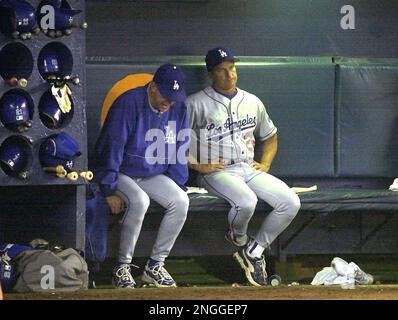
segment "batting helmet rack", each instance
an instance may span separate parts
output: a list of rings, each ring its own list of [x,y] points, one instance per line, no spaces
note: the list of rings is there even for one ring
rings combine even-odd
[[[84,250],[85,189],[92,176],[87,167],[87,127],[86,123],[85,56],[85,1],[49,0],[0,0],[0,203],[0,241],[27,243],[36,236]],[[60,156],[59,150],[55,151],[50,148],[52,141],[63,145],[64,149]],[[10,17],[24,21],[28,24],[23,28]],[[75,148],[75,154],[69,158],[67,146]],[[34,216],[35,220],[29,221],[29,217]]]
[[[60,179],[57,175],[43,169],[39,156],[40,147],[46,138],[51,135],[63,132],[72,137],[78,142],[82,155],[76,159],[74,166],[78,172],[87,172],[85,101],[85,31],[79,28],[72,33],[68,31],[53,37],[47,33],[52,32],[69,30],[76,25],[77,21],[84,21],[84,1],[74,1],[72,6],[67,0],[46,0],[42,1],[9,0],[0,2],[8,11],[13,10],[20,13],[21,17],[28,15],[30,19],[30,28],[40,27],[41,31],[28,39],[23,40],[12,35],[14,31],[29,32],[25,29],[17,30],[15,25],[10,26],[8,18],[1,14],[0,55],[0,93],[0,98],[8,103],[0,113],[0,145],[11,135],[19,134],[23,137],[28,136],[32,143],[32,163],[26,178],[21,179],[17,176],[9,174],[9,171],[0,169],[0,186],[20,185],[77,184],[85,184],[88,180],[80,176],[76,180]],[[58,106],[59,102],[54,97],[65,85],[69,87],[71,93],[67,97],[70,102],[70,110],[63,112]],[[26,121],[28,125],[16,128],[10,119],[14,116],[13,112],[21,113],[21,117],[28,118],[18,122]],[[45,15],[51,11],[41,10],[45,6],[51,6],[54,10],[54,23],[47,28],[44,22],[48,22],[50,15]],[[18,106],[21,102],[10,103],[12,99],[17,100],[18,96],[25,97],[27,110]],[[31,15],[31,7],[35,8],[35,17]]]

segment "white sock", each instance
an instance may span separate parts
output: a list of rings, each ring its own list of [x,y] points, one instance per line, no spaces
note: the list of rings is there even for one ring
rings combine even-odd
[[[254,258],[261,258],[262,255],[265,249],[265,248],[260,245],[255,241],[253,241],[248,247],[246,250],[246,254],[247,253],[249,257]]]

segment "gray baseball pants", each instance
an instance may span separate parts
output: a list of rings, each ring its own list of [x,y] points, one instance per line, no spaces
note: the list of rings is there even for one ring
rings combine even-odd
[[[150,199],[154,200],[166,209],[158,231],[157,237],[154,244],[150,257],[155,260],[163,262],[169,254],[185,222],[189,205],[189,199],[187,195],[175,182],[165,175],[158,175],[150,177],[138,178],[132,178],[119,172],[118,183],[116,194],[122,198],[126,205],[126,211],[121,221],[120,245],[118,258],[120,263],[131,263],[144,218],[150,203]]]
[[[247,235],[248,224],[255,210],[259,198],[263,200],[273,207],[273,210],[265,217],[254,238],[262,247],[267,248],[276,238],[290,223],[296,215],[300,207],[300,199],[284,182],[269,174],[261,171],[256,170],[247,163],[243,162],[230,165],[223,171],[203,175],[199,175],[198,180],[199,184],[211,193],[221,197],[228,201],[231,206],[228,216],[230,229],[236,237],[242,237]]]

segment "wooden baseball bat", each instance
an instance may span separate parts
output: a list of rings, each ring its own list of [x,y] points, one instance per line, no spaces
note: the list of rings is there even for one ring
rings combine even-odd
[[[51,172],[56,174],[57,176],[58,177],[63,178],[67,176],[67,172],[62,165],[59,165],[55,167],[43,167],[43,170],[46,172]]]

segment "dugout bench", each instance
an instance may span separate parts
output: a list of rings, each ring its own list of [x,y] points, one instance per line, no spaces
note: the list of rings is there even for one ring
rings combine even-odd
[[[291,186],[306,187],[317,185],[318,191],[300,194],[302,205],[300,212],[291,224],[272,245],[271,252],[283,260],[287,255],[320,253],[335,254],[360,253],[398,253],[397,238],[398,214],[398,194],[387,189],[398,175],[398,60],[333,57],[241,57],[238,66],[239,87],[255,94],[262,100],[278,129],[279,149],[270,172],[279,177]],[[171,61],[183,67],[188,79],[188,95],[208,85],[206,71],[202,57],[165,57],[137,58],[87,57],[88,103],[87,108],[89,157],[100,128],[100,107],[108,91],[114,83],[129,74],[140,73],[153,73],[160,64]],[[213,196],[199,194],[190,196],[191,202],[187,221],[172,251],[173,256],[215,255],[232,253],[234,248],[222,240],[227,227],[228,202]],[[136,250],[136,256],[147,256],[155,238],[162,212],[161,208],[153,202],[146,217]],[[260,200],[256,212],[249,226],[249,231],[256,230],[255,226],[271,208]],[[109,234],[109,254],[114,255],[118,240],[118,227],[113,227]]]

